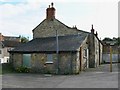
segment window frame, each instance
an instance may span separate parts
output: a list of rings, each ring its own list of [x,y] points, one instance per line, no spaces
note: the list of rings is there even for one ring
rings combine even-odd
[[[82,57],[87,58],[88,54],[88,49],[84,49],[84,56]]]
[[[48,64],[50,63],[51,65],[53,62],[53,54],[47,54],[47,58],[45,63]]]

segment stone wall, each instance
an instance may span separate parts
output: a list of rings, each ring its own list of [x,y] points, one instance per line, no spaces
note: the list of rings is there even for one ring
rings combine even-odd
[[[98,67],[102,61],[102,56],[103,48],[102,50],[103,46],[102,45],[96,36],[92,33],[89,35],[88,41],[89,43],[89,67],[92,68]]]
[[[88,38],[87,36],[83,43],[81,47],[81,60],[80,58],[81,64],[81,71],[82,71],[89,67],[89,59],[88,55],[89,57],[88,53],[89,55],[88,44]]]
[[[99,66],[102,62],[103,57],[102,59],[103,55],[103,46],[100,42],[100,50],[99,48],[100,52],[99,50],[100,54],[99,58],[100,56],[100,59]]]
[[[59,57],[60,57],[59,60],[60,60],[59,65],[59,69],[61,74],[68,74],[77,73],[77,72],[76,68],[77,70],[76,65],[76,61],[77,57],[76,59],[76,54],[71,52],[67,53],[61,53]]]
[[[10,60],[10,64],[12,62],[14,68],[16,68],[22,66],[22,61],[23,57],[22,54],[16,53],[14,54],[13,54],[10,56],[12,60]]]
[[[78,31],[77,29],[70,28],[62,23],[56,19],[51,20],[53,21],[47,20],[45,20],[33,30],[33,38],[49,37],[56,36],[56,29],[58,32],[59,37],[60,36],[69,35],[73,34],[72,35],[76,34],[80,33],[78,34],[83,33],[79,31],[81,30]]]
[[[95,35],[94,39],[95,37],[95,42],[94,40],[95,46],[95,67],[98,67],[99,65],[99,42],[97,38],[96,37]]]
[[[91,34],[93,33],[89,34],[88,42],[89,46],[89,68],[94,68],[95,66],[95,44],[94,39],[95,39],[93,34]]]
[[[44,54],[40,53],[35,53],[31,54],[31,72],[44,73],[50,73],[54,74],[58,73],[57,70],[58,72],[58,67],[59,69],[59,74],[72,74],[79,73],[79,71],[76,67],[77,63],[76,64],[77,60],[76,53],[74,52],[61,52],[59,55],[59,63],[58,65],[57,60],[56,53],[51,54],[53,55],[53,63],[50,62],[49,64],[46,60],[47,60],[47,54],[43,53]],[[13,55],[11,52],[10,57],[10,63],[12,63],[14,67],[15,68],[16,68],[23,65],[23,54],[14,53]]]

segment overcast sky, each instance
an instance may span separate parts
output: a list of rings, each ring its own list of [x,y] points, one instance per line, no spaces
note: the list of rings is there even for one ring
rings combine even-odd
[[[73,25],[76,25],[78,29],[83,30],[90,32],[92,23],[94,26],[94,28],[98,33],[99,38],[103,39],[105,37],[110,37],[110,38],[114,37],[118,37],[118,1],[120,0],[0,0],[0,33],[4,34],[2,35],[13,36],[17,36],[21,35],[32,38],[33,34],[32,35],[32,30],[43,20],[46,18],[46,8],[52,3],[50,2],[54,2],[54,6],[56,9],[56,15],[55,17],[62,22],[70,27],[73,27]]]

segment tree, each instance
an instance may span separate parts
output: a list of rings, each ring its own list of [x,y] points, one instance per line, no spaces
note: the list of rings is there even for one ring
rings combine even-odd
[[[120,45],[120,37],[117,38],[113,37],[113,39],[107,37],[102,40],[103,41],[105,42],[110,41],[115,42],[114,45]]]
[[[29,41],[29,37],[20,36],[21,42],[21,43],[25,43]]]
[[[102,40],[103,41],[114,41],[110,38],[107,37]]]
[[[120,37],[118,37],[117,42],[118,45],[120,45]]]

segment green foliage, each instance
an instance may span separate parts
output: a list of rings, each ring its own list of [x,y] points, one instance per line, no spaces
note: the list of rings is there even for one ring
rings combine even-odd
[[[102,40],[103,41],[112,41],[112,39],[107,37]]]
[[[21,40],[21,43],[25,43],[29,41],[29,37],[20,36]]]
[[[25,66],[21,66],[17,68],[16,67],[16,71],[22,73],[29,73],[30,72],[30,68],[24,67]]]
[[[102,40],[103,41],[108,42],[106,41],[111,41],[115,42],[115,45],[120,45],[120,37],[117,38],[113,37],[113,39],[107,37]]]
[[[64,74],[65,75],[69,75],[70,73],[69,69],[65,69]]]
[[[46,70],[45,73],[46,74],[51,74],[50,70]]]
[[[117,41],[117,44],[120,45],[120,36]]]

